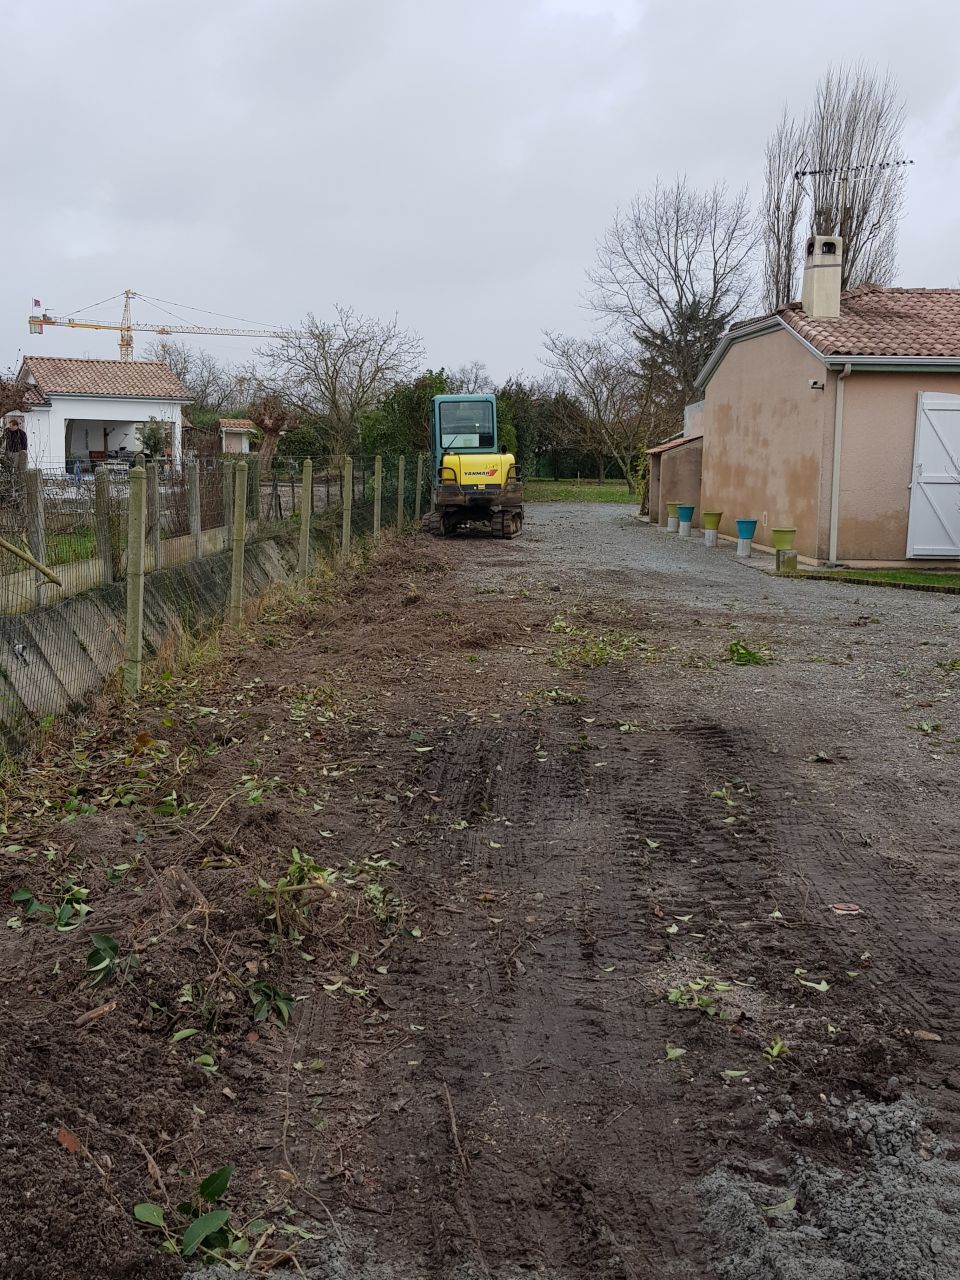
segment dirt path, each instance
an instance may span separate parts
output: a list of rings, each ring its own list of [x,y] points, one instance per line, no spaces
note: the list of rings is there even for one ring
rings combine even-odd
[[[890,1138],[871,1145],[872,1130],[906,1089],[932,1107],[952,1133],[956,1084],[956,798],[957,674],[935,665],[958,656],[955,602],[773,581],[721,554],[712,565],[703,548],[672,545],[613,511],[536,510],[523,545],[454,544],[438,552],[497,609],[492,589],[518,597],[536,623],[529,642],[502,645],[471,666],[453,656],[425,694],[424,713],[462,703],[481,709],[440,728],[423,782],[436,803],[433,835],[417,834],[416,873],[441,904],[424,956],[401,977],[401,1006],[422,1031],[410,1064],[393,1055],[365,1079],[374,1096],[404,1103],[365,1130],[363,1167],[382,1171],[375,1203],[433,1270],[460,1255],[480,1274],[539,1268],[558,1276],[705,1276],[712,1261],[733,1275],[780,1275],[792,1261],[809,1275],[889,1276],[893,1249],[906,1275],[955,1274],[960,1238],[934,1211],[904,1207],[902,1236],[883,1229],[884,1198],[916,1180],[936,1205],[957,1208],[957,1188],[912,1114],[891,1110]],[[622,662],[550,667],[567,625],[595,636],[617,631],[642,641]],[[804,1176],[810,1192],[806,1223],[822,1240],[793,1240],[794,1212],[767,1245],[765,1209],[798,1197]],[[819,1169],[866,1181],[844,1213],[815,1187]],[[719,661],[733,638],[774,653],[771,665],[741,667]],[[903,1185],[883,1184],[876,1164],[894,1160]],[[580,700],[567,705],[531,694],[558,686]],[[705,1189],[700,1177],[719,1163],[730,1179]],[[762,1052],[780,1039],[790,1052],[770,1063]],[[703,1012],[669,1002],[676,989]],[[839,902],[858,904],[861,915],[834,913]]]
[[[4,1263],[17,1276],[175,1275],[118,1216],[135,1200],[158,1198],[129,1133],[157,1157],[169,1181],[190,1157],[194,1176],[229,1158],[241,1207],[277,1228],[259,1257],[283,1265],[281,1242],[314,1280],[708,1277],[920,1278],[960,1275],[960,1190],[951,1157],[960,1118],[957,763],[960,618],[953,598],[776,580],[697,544],[685,546],[606,508],[536,507],[519,542],[425,541],[391,551],[347,595],[264,619],[245,655],[156,701],[146,732],[185,740],[194,756],[179,790],[197,808],[171,817],[102,807],[71,825],[76,863],[112,842],[118,861],[142,857],[97,910],[126,945],[142,919],[154,939],[151,1008],[134,982],[77,1043],[74,975],[49,976],[49,939],[27,923],[29,998],[16,1012],[42,1005],[26,1037],[4,1035],[9,1114],[28,1096],[37,1154],[30,1175],[102,1228],[100,1254],[64,1247],[27,1265],[15,1222]],[[250,896],[253,870],[272,884],[295,846],[338,869],[334,897],[300,921],[299,944],[276,946]],[[303,997],[287,1030],[261,1023],[251,1040],[249,1013],[216,995],[220,981],[254,972]],[[175,1004],[191,971],[216,1005],[214,1077],[168,1049],[172,1029],[198,1015]],[[82,1184],[55,1141],[56,1123],[78,1130],[115,1202],[106,1218],[95,1172]],[[183,904],[148,897],[172,866],[189,878]],[[742,667],[725,660],[734,640],[772,660]],[[7,1127],[7,1149],[27,1141],[27,1119]],[[22,1200],[26,1181],[6,1164],[7,1193]],[[215,909],[190,919],[192,892]]]

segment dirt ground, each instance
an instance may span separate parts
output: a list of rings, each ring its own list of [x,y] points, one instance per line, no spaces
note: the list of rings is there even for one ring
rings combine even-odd
[[[26,1280],[173,1280],[187,1266],[132,1209],[140,1201],[158,1205],[181,1248],[199,1180],[228,1161],[235,1168],[226,1196],[238,1267],[317,1280],[756,1278],[948,1278],[960,1274],[960,955],[958,922],[960,615],[955,599],[821,582],[784,582],[699,543],[682,544],[615,508],[542,505],[517,541],[412,539],[389,545],[342,583],[319,582],[307,600],[273,599],[240,642],[206,649],[128,709],[104,706],[7,786],[0,1031],[0,1275]],[[95,933],[117,944],[103,984],[93,988]],[[768,661],[731,662],[732,643]]]

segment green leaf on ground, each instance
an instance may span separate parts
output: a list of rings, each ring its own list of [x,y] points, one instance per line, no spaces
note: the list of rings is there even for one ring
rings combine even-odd
[[[728,647],[728,658],[736,665],[766,665],[773,659],[769,650],[763,647],[752,649],[739,641],[732,641]]]
[[[147,1203],[140,1203],[135,1205],[133,1210],[134,1216],[138,1221],[151,1225],[162,1227],[164,1226],[164,1218],[163,1209],[158,1205]]]
[[[183,1235],[180,1252],[184,1258],[192,1256],[203,1242],[210,1236],[224,1227],[230,1217],[230,1209],[211,1211],[203,1215],[189,1225]]]
[[[208,1202],[215,1202],[221,1199],[228,1188],[233,1171],[233,1165],[227,1164],[216,1170],[201,1182],[199,1189],[200,1198]]]
[[[783,1217],[793,1212],[796,1206],[796,1196],[791,1196],[786,1199],[772,1206],[764,1207],[764,1211],[768,1216],[775,1217]]]

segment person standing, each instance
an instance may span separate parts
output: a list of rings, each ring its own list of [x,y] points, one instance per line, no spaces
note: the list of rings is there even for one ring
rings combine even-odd
[[[28,456],[28,438],[23,426],[23,420],[18,418],[9,418],[6,424],[5,450],[10,468],[16,473],[21,473],[27,470]]]

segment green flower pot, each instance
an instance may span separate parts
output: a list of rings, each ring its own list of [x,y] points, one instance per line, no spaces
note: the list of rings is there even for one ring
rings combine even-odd
[[[677,502],[667,502],[667,513],[669,518],[678,518],[678,508],[680,504]]]
[[[771,532],[774,550],[779,551],[792,550],[797,532],[796,528],[773,528]]]
[[[704,530],[718,530],[722,515],[722,512],[702,512],[702,526]]]

